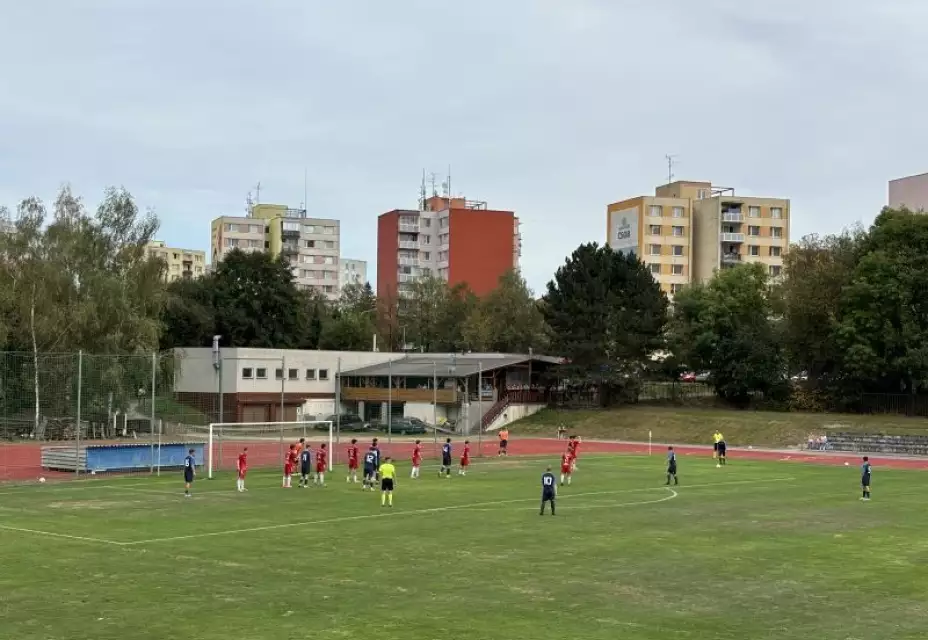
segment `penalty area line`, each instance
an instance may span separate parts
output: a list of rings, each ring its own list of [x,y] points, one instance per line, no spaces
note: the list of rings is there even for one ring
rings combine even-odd
[[[135,546],[166,542],[178,541],[296,528],[400,516],[417,515],[509,505],[529,502],[536,503],[540,500],[536,497],[502,500],[417,509],[381,512],[289,523],[284,523],[251,527],[132,541],[112,543],[121,546]],[[759,480],[708,483],[689,485],[685,488],[692,488],[785,482],[795,480],[794,476]],[[667,489],[666,486],[634,489],[597,491],[570,494],[561,498],[601,495],[614,495]],[[672,490],[673,494],[652,502],[662,502],[676,497],[676,491]]]
[[[124,546],[125,543],[98,538],[86,537],[26,528],[4,525],[0,525],[0,530],[4,530],[22,533],[27,533],[35,535],[81,541],[116,546]]]

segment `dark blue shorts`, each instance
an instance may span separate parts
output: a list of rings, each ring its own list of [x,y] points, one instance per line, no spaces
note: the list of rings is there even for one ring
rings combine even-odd
[[[864,475],[866,476],[862,476],[861,482],[862,486],[870,486],[871,482],[871,476],[869,475]]]
[[[450,456],[444,457],[446,456],[443,456],[442,461],[442,466],[446,466],[447,467],[452,466],[452,460]]]
[[[553,501],[555,498],[555,494],[553,490],[545,490],[544,492],[543,490],[542,500],[545,501]]]
[[[375,473],[375,468],[371,466],[365,465],[364,470],[364,475],[367,476],[373,476]]]
[[[300,470],[301,475],[309,475],[311,471],[311,467],[307,464],[308,465],[301,465]]]
[[[192,483],[194,480],[194,475],[193,471],[189,469],[185,469],[184,475],[184,479],[185,483]]]

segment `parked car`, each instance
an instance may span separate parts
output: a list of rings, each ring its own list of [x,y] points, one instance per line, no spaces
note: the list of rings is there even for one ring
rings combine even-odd
[[[371,427],[369,423],[362,420],[359,415],[351,414],[343,414],[339,415],[331,415],[325,418],[326,421],[330,421],[335,425],[337,424],[340,431],[353,432],[360,432],[369,431]],[[328,427],[324,424],[317,424],[316,429],[324,431],[328,431]]]
[[[371,423],[372,428],[384,432],[389,432],[400,435],[410,435],[425,434],[430,430],[430,426],[419,418],[396,416],[391,419],[389,425],[384,419],[379,419]]]
[[[709,372],[700,372],[695,374],[694,378],[694,382],[699,382],[703,383],[707,382],[710,376]]]
[[[696,376],[695,372],[685,372],[680,375],[680,382],[696,382]]]

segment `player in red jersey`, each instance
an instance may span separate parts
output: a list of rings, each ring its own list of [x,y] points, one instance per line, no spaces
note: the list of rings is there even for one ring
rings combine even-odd
[[[292,475],[297,462],[298,455],[295,444],[291,444],[289,450],[286,455],[284,467],[283,488],[290,488],[292,485]]]
[[[422,459],[422,448],[420,440],[416,440],[412,456],[412,468],[410,478],[420,478],[420,470]]]
[[[316,464],[315,485],[324,486],[324,477],[328,462],[328,455],[327,446],[324,442],[316,453]]]
[[[571,468],[572,472],[577,470],[577,461],[579,454],[579,448],[581,441],[580,436],[575,436],[573,441],[572,460]]]
[[[236,466],[237,472],[237,489],[240,493],[246,491],[245,484],[245,479],[247,471],[247,454],[248,450],[246,446],[238,457]]]
[[[566,478],[566,484],[570,485],[572,472],[572,457],[566,452],[562,455],[561,464],[560,486],[564,486]]]
[[[462,454],[460,460],[459,475],[463,476],[466,475],[466,470],[470,463],[470,448],[469,441],[465,440],[463,449]]]
[[[347,482],[352,483],[357,483],[358,481],[357,477],[359,462],[359,449],[356,439],[352,439],[350,445],[347,450],[348,470]]]

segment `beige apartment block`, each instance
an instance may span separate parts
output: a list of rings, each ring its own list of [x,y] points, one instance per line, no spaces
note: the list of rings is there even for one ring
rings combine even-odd
[[[182,279],[198,278],[204,275],[206,271],[205,251],[169,247],[162,241],[155,240],[148,244],[148,251],[149,255],[163,260],[167,266],[164,275],[165,281],[170,282]]]
[[[714,188],[710,182],[679,181],[657,187],[654,196],[640,196],[607,205],[607,244],[615,250],[634,253],[646,264],[663,291],[671,296],[691,282],[708,280],[718,270],[749,262],[760,262],[766,265],[771,276],[778,277],[782,270],[782,257],[788,246],[789,201],[783,199],[736,197],[731,189]]]
[[[221,260],[228,252],[236,248],[246,251],[267,251],[274,256],[282,256],[290,263],[297,287],[306,290],[315,290],[331,300],[337,299],[340,290],[339,283],[340,224],[338,220],[309,217],[305,209],[294,209],[283,205],[265,204],[254,204],[246,217],[223,216],[212,221],[212,259],[214,264]]]

